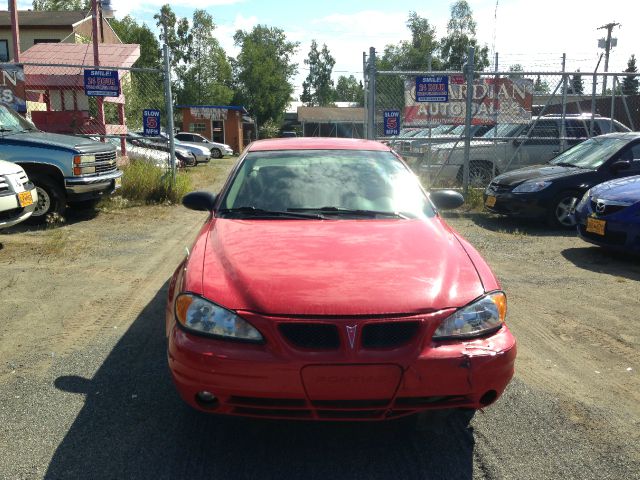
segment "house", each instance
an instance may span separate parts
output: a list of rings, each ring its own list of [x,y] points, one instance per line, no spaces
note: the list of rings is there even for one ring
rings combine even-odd
[[[34,45],[42,43],[90,43],[92,36],[92,18],[89,11],[41,11],[19,10],[18,15],[20,46],[20,51],[24,52]],[[13,59],[13,43],[10,11],[0,11],[0,62],[7,62]],[[102,23],[100,43],[117,44],[123,43],[103,16]]]

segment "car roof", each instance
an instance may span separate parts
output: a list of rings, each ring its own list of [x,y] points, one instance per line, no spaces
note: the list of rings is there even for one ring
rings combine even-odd
[[[595,138],[619,138],[629,140],[629,141],[640,138],[640,132],[613,132],[615,133],[610,133],[599,136]]]
[[[249,151],[265,151],[288,150],[358,150],[381,151],[390,151],[389,147],[381,143],[376,141],[357,139],[340,138],[318,137],[291,137],[287,138],[277,138],[253,141],[248,148]]]

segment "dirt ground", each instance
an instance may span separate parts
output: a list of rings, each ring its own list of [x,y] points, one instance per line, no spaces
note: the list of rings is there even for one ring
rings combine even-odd
[[[640,314],[640,260],[612,254],[583,242],[571,232],[551,231],[537,226],[479,213],[449,214],[446,220],[481,252],[501,281],[508,296],[508,323],[518,341],[517,373],[512,385],[498,405],[487,410],[500,413],[501,418],[475,416],[472,448],[473,468],[461,472],[460,477],[550,478],[562,475],[572,478],[631,478],[640,463],[640,335],[637,330]],[[51,229],[16,228],[0,235],[0,307],[0,398],[0,451],[8,452],[0,462],[0,478],[63,478],[53,466],[85,406],[82,395],[57,398],[53,386],[60,390],[60,370],[78,364],[88,378],[98,374],[117,347],[127,349],[126,335],[154,301],[161,310],[163,289],[205,216],[178,206],[144,206],[124,208],[108,203],[97,211],[72,214],[64,226]],[[228,159],[201,168],[194,176],[195,185],[217,190],[234,160]],[[523,451],[509,459],[501,457],[500,451],[505,448],[502,438],[490,439],[491,433],[514,421],[513,443]],[[24,407],[27,397],[38,403],[35,385],[67,405],[68,411],[56,403],[33,410]],[[549,457],[565,458],[556,467],[539,453],[547,441],[576,452],[546,451]],[[104,473],[104,479],[135,471],[124,467]],[[61,418],[51,413],[53,426],[41,420],[59,407]],[[482,454],[494,458],[496,465],[483,465]],[[532,408],[520,409],[513,406],[529,402]],[[13,439],[24,436],[19,449]],[[408,473],[397,478],[419,478]]]

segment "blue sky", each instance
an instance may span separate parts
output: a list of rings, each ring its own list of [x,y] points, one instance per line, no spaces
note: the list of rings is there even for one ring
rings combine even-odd
[[[290,40],[301,42],[297,57],[300,72],[295,82],[298,94],[306,73],[304,62],[313,38],[321,45],[325,43],[336,60],[333,76],[354,74],[359,80],[362,75],[362,53],[373,46],[380,53],[386,45],[409,39],[411,35],[405,25],[409,11],[414,10],[436,27],[438,38],[445,35],[452,1],[430,0],[405,0],[401,2],[386,0],[184,0],[169,2],[178,15],[190,18],[194,8],[202,8],[212,14],[217,25],[214,34],[231,57],[238,52],[233,45],[232,35],[237,29],[250,30],[256,23],[282,28]],[[469,0],[477,25],[477,35],[480,42],[499,52],[500,68],[506,70],[512,64],[520,63],[527,70],[560,71],[562,53],[567,53],[567,70],[593,71],[602,50],[597,48],[597,40],[605,34],[596,28],[608,22],[618,21],[623,25],[613,31],[618,39],[618,47],[612,51],[609,71],[623,71],[631,54],[640,55],[640,29],[636,27],[640,14],[640,1],[634,0],[502,0]],[[153,16],[164,2],[155,0],[111,0],[118,18],[129,14],[155,28]],[[28,8],[31,2],[20,0],[19,7]]]

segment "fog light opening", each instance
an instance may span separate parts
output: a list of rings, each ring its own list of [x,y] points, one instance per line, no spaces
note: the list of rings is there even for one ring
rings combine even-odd
[[[208,391],[201,391],[196,394],[195,398],[197,403],[204,408],[215,408],[218,404],[218,400],[216,396],[212,393]]]
[[[494,402],[497,398],[497,392],[494,390],[489,390],[481,397],[479,401],[482,406],[487,406]]]

